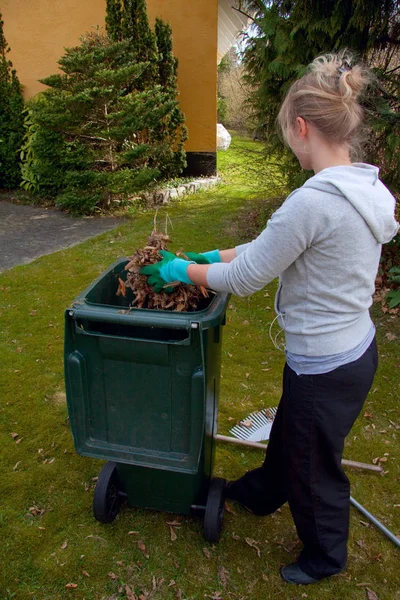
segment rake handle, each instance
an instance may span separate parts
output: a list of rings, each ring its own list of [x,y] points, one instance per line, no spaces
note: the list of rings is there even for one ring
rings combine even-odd
[[[223,442],[231,443],[244,446],[258,448],[265,450],[267,448],[267,444],[263,444],[258,442],[252,442],[234,438],[227,436],[217,434],[215,436],[215,440]],[[342,461],[342,465],[354,468],[363,470],[367,470],[377,472],[382,472],[382,467],[377,465],[359,462],[343,459]]]

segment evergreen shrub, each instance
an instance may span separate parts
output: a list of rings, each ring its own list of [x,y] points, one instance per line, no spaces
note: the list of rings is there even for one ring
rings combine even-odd
[[[0,188],[15,188],[19,184],[21,176],[20,171],[20,150],[22,143],[24,131],[24,115],[23,117],[24,103],[20,83],[12,63],[7,57],[10,50],[4,35],[3,28],[4,23],[0,15]]]
[[[177,177],[186,165],[184,148],[187,132],[177,98],[178,92],[176,78],[177,62],[172,53],[172,33],[169,25],[157,20],[155,34],[149,27],[144,2],[125,0],[123,7],[117,0],[107,0],[107,36],[98,31],[84,35],[79,46],[68,49],[58,63],[62,72],[40,80],[49,88],[30,102],[29,107],[35,137],[26,140],[35,158],[25,172],[26,181],[33,180],[38,183],[39,192],[54,197],[57,205],[74,213],[89,214],[108,207],[115,201],[121,202],[154,184],[159,179]]]

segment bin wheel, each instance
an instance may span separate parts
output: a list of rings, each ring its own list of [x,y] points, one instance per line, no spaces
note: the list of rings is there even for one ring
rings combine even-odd
[[[224,513],[224,491],[226,483],[226,480],[221,478],[212,478],[210,486],[206,506],[203,529],[203,533],[205,540],[211,543],[215,543],[219,541],[221,533],[222,524]]]
[[[120,508],[125,495],[121,490],[121,486],[118,475],[116,462],[107,462],[100,473],[95,489],[93,501],[93,509],[94,517],[99,521],[105,523],[110,523],[115,520]]]

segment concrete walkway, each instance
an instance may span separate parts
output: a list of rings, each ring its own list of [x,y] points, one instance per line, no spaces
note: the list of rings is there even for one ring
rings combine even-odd
[[[67,248],[117,227],[124,220],[112,217],[73,217],[54,208],[42,208],[15,204],[4,200],[0,200],[0,273],[15,266],[28,263],[43,255]]]

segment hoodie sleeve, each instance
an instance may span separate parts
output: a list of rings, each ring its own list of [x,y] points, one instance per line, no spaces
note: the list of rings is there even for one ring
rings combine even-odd
[[[326,232],[333,227],[325,217],[321,208],[321,203],[316,200],[314,194],[309,194],[305,189],[299,189],[292,193],[283,204],[273,215],[260,235],[250,243],[239,247],[241,251],[235,259],[229,263],[215,263],[210,266],[207,272],[208,286],[216,291],[227,291],[239,296],[250,295],[261,289],[285,270],[308,248],[322,231]]]

